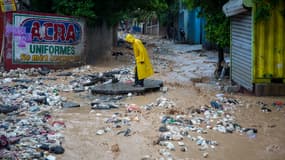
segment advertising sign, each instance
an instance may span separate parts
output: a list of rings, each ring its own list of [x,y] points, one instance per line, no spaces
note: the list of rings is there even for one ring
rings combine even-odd
[[[21,13],[13,13],[12,20],[12,24],[7,24],[5,28],[5,33],[6,37],[12,37],[12,51],[11,56],[5,56],[12,59],[12,64],[46,65],[54,65],[67,64],[76,62],[80,61],[82,55],[84,51],[84,22],[75,19],[70,17],[51,16],[45,15],[40,15]]]
[[[16,7],[15,2],[14,0],[0,0],[1,11],[3,12],[16,11]]]

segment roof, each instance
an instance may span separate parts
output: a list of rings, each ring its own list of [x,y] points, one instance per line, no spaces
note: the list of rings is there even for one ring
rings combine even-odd
[[[246,7],[250,7],[249,4],[250,4],[250,0],[229,0],[225,5],[224,3],[223,10],[224,13],[227,17],[236,15],[241,13],[247,11]]]

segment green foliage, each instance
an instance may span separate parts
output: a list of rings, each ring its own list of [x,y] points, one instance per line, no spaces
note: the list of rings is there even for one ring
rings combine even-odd
[[[154,17],[158,17],[160,21],[166,19],[164,19],[167,9],[169,9],[167,0],[143,0],[145,1],[141,0],[135,2],[138,3],[133,5],[138,7],[134,7],[133,10],[130,10],[128,16],[126,17],[131,18],[135,18],[139,20],[140,21],[144,21],[150,18]],[[168,0],[169,1],[176,1],[174,0]]]
[[[189,9],[193,9],[198,6],[198,5],[197,1],[193,0],[181,0],[183,5],[184,6],[185,6]]]
[[[270,1],[264,0],[254,0],[254,2],[256,5],[255,17],[253,18],[257,21],[266,20],[270,18],[271,14],[270,13],[271,8],[272,10],[272,5],[268,2]]]
[[[254,4],[255,2],[256,7],[255,14],[254,18],[256,22],[262,21],[264,20],[268,20],[270,18],[271,14],[271,10],[275,9],[275,7],[283,0],[253,0]],[[282,12],[281,10],[280,13],[283,17],[285,17],[285,13],[284,15],[285,10],[285,8]]]
[[[32,11],[43,12],[50,13],[54,13],[54,10],[52,10],[53,2],[53,0],[46,0],[42,1],[36,0],[30,0],[31,9]]]
[[[167,8],[167,5],[165,4],[165,0],[119,0],[121,1],[115,0],[108,0],[104,1],[100,0],[92,0],[97,4],[94,8],[94,11],[98,17],[99,22],[100,21],[106,21],[109,25],[113,25],[117,23],[124,17],[131,17],[136,16],[136,18],[143,19],[143,18],[153,14],[153,12],[158,13]]]
[[[166,0],[167,8],[164,10],[158,13],[160,23],[164,26],[168,26],[173,25],[178,18],[179,8],[179,1],[175,0]]]
[[[225,17],[223,13],[219,13],[214,16],[210,15],[206,15],[203,17],[205,17],[207,22],[205,26],[206,37],[209,41],[213,42],[219,46],[222,47],[226,47],[230,45],[230,24],[229,19]]]
[[[53,8],[57,13],[67,15],[71,15],[77,17],[82,17],[87,18],[88,22],[93,21],[96,19],[96,15],[93,10],[93,8],[95,5],[95,3],[91,0],[83,0],[79,1],[75,0],[54,0],[54,4],[55,4]]]
[[[104,0],[106,1],[98,0],[46,0],[42,1],[36,0],[32,0],[32,8],[36,11],[46,12],[51,13],[55,13],[79,17],[83,17],[87,19],[88,24],[94,24],[98,23],[107,22],[111,26],[115,25],[120,20],[124,17],[129,17],[132,13],[137,11],[139,8],[142,12],[140,13],[149,13],[153,14],[153,12],[158,13],[165,11],[168,7],[166,1],[170,1],[168,0],[110,0]]]
[[[229,18],[226,17],[222,11],[222,9],[223,5],[229,0],[214,0],[216,1],[210,0],[202,0],[204,1],[198,0],[183,0],[183,3],[190,9],[197,8],[195,7],[200,7],[201,9],[199,16],[200,14],[200,16],[205,18],[206,22],[205,29],[206,35],[206,39],[211,42],[216,44],[220,47],[228,47],[230,43],[230,23]]]

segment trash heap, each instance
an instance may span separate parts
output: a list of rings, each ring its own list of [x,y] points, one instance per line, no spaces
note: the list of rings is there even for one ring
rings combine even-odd
[[[173,101],[166,98],[162,96],[158,98],[157,99],[155,103],[148,104],[142,107],[146,110],[151,110],[153,108],[157,107],[166,109],[170,109],[174,107],[175,107],[176,104]]]
[[[125,68],[121,69],[115,69],[110,71],[97,73],[93,74],[83,75],[72,75],[76,78],[75,79],[70,81],[69,83],[70,87],[70,90],[72,90],[75,92],[82,92],[89,89],[88,87],[91,86],[99,84],[104,84],[121,82],[125,82],[133,81],[131,69],[129,68]]]
[[[130,127],[131,125],[131,121],[139,120],[139,118],[135,116],[126,115],[119,113],[114,113],[111,117],[107,118],[104,119],[104,123],[105,122],[107,126],[98,130],[96,133],[98,135],[102,135],[109,132],[115,133],[116,135],[130,136],[132,135],[132,131]]]
[[[64,153],[64,149],[61,145],[64,137],[59,131],[65,127],[64,123],[60,121],[55,121],[51,122],[51,116],[49,113],[45,113],[42,115],[32,115],[28,117],[9,116],[1,120],[0,132],[1,136],[0,138],[1,144],[0,157],[3,159],[44,159],[48,157],[54,157],[50,154],[60,154]]]
[[[9,72],[1,72],[0,77],[0,159],[35,159],[54,160],[57,158],[53,155],[65,153],[62,144],[65,136],[59,132],[66,127],[63,121],[55,120],[52,116],[52,112],[60,110],[64,108],[80,107],[79,104],[72,102],[68,102],[66,98],[59,95],[60,92],[79,92],[88,91],[90,86],[103,83],[115,83],[119,81],[130,81],[132,76],[129,69],[118,69],[103,73],[85,74],[85,72],[91,68],[86,67],[82,67],[72,72],[56,72],[47,68],[38,68],[9,70]],[[106,106],[110,108],[116,108],[121,104],[116,104],[122,97],[119,96],[115,97],[109,97],[109,99],[98,99],[92,102],[91,103],[92,109],[106,109]],[[58,80],[63,80],[71,80],[66,82],[58,83]],[[125,135],[131,132],[127,129]],[[125,119],[122,123],[127,123]]]
[[[91,102],[91,109],[98,110],[103,110],[116,109],[123,105],[121,102],[120,104],[120,100],[124,98],[123,96],[103,96],[105,97],[101,97],[97,98]]]
[[[272,112],[272,110],[280,111],[285,106],[285,102],[280,101],[276,101],[272,103],[272,105],[267,104],[263,102],[259,101],[258,103],[257,101],[257,105],[261,108],[259,109],[263,112],[269,113],[267,112]]]
[[[239,101],[231,98],[227,98],[222,95],[217,95],[216,99],[210,102],[210,106],[206,105],[195,108],[191,108],[186,112],[172,111],[175,107],[173,102],[162,97],[158,98],[156,103],[151,104],[150,106],[153,106],[165,108],[173,108],[168,110],[170,114],[165,115],[161,117],[161,125],[158,130],[159,134],[158,139],[153,144],[158,145],[164,147],[158,151],[163,157],[169,160],[175,159],[171,153],[171,151],[178,150],[182,152],[187,152],[188,150],[186,143],[187,139],[195,143],[200,151],[201,151],[204,158],[207,158],[209,155],[208,151],[217,147],[219,144],[218,142],[212,139],[208,139],[204,138],[207,133],[211,130],[222,133],[226,134],[230,134],[236,132],[242,134],[246,134],[248,137],[253,138],[257,135],[257,129],[253,128],[243,128],[236,122],[235,117],[230,113],[233,113],[236,107],[240,105]],[[145,107],[145,109],[149,109],[153,107]]]
[[[59,132],[65,127],[64,122],[55,120],[51,114],[52,111],[61,108],[61,104],[64,97],[59,96],[57,88],[46,83],[45,80],[51,80],[46,77],[38,77],[40,74],[37,69],[32,68],[27,70],[19,69],[8,72],[1,73],[0,86],[0,96],[1,94],[0,104],[0,159],[56,159],[52,154],[60,154],[64,153],[64,149],[61,145],[65,137]]]

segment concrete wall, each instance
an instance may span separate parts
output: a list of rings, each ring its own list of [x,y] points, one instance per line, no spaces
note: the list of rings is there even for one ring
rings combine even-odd
[[[88,27],[86,30],[86,47],[85,51],[86,55],[86,63],[89,64],[97,64],[103,62],[104,60],[109,58],[111,54],[110,55],[110,50],[112,46],[112,39],[113,35],[112,28],[107,26],[106,24],[102,24],[104,25],[93,27]]]

